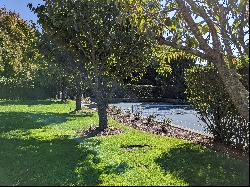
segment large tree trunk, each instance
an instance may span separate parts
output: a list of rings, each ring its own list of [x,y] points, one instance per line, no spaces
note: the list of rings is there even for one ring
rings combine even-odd
[[[226,64],[227,63],[220,62],[222,63],[214,63],[222,80],[229,95],[233,103],[238,111],[240,115],[248,121],[249,121],[249,93],[242,83],[240,82],[239,77],[235,69],[229,69]]]
[[[108,121],[107,114],[108,102],[106,96],[105,88],[104,87],[104,83],[100,80],[103,79],[99,77],[97,78],[96,76],[95,83],[95,93],[97,102],[97,106],[99,119],[99,127],[102,131],[103,130],[107,128],[108,128]]]
[[[98,102],[97,105],[98,109],[99,123],[99,127],[102,131],[103,130],[107,128],[108,128],[108,124],[107,111],[107,104],[102,102]]]

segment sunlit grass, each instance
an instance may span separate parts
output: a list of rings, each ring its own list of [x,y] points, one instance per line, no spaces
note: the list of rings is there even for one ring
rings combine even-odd
[[[63,103],[52,101],[0,101],[0,185],[149,185],[248,185],[249,181],[248,174],[248,164],[242,161],[232,159],[198,145],[193,144],[187,141],[155,135],[129,128],[118,123],[110,119],[110,125],[124,129],[124,134],[102,137],[95,137],[86,139],[78,136],[77,131],[98,125],[97,113],[89,116],[77,116],[69,114],[70,110],[74,109],[74,102]],[[125,149],[130,145],[148,145],[144,147],[133,149]]]

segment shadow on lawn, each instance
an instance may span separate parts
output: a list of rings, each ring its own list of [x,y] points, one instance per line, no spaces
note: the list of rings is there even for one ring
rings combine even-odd
[[[48,112],[44,113],[40,113],[20,112],[0,112],[0,132],[5,132],[13,130],[22,129],[29,129],[38,128],[52,124],[57,124],[65,122],[69,119],[70,115],[66,113],[61,114],[57,113],[52,113]]]
[[[68,139],[63,138],[55,139],[51,141],[42,141],[34,139],[25,140],[0,138],[0,181],[1,185],[54,185],[58,186],[67,185],[94,186],[101,184],[99,178],[102,173],[113,174],[119,174],[125,171],[127,166],[126,164],[122,163],[118,165],[107,166],[103,169],[98,168],[97,164],[101,161],[98,156],[97,147],[101,142],[96,140],[86,139],[80,146],[76,141]]]
[[[66,101],[67,102],[62,101],[48,100],[13,100],[15,101],[11,100],[5,100],[1,101],[0,99],[0,106],[3,105],[1,106],[16,105],[45,105],[60,104],[64,104],[68,102]]]
[[[106,166],[103,168],[99,168],[98,165],[101,161],[99,157],[98,156],[98,147],[101,143],[102,142],[98,140],[94,140],[90,138],[84,138],[83,142],[79,146],[83,153],[82,158],[80,164],[78,164],[77,172],[79,177],[78,178],[78,184],[90,186],[96,186],[100,184],[101,183],[100,178],[99,180],[101,174],[114,174],[118,175],[124,173],[128,167],[127,163],[122,163],[115,165],[110,165]]]
[[[198,146],[194,144],[183,144],[178,147],[174,148],[167,152],[161,155],[161,157],[156,160],[156,163],[160,165],[166,172],[174,173],[178,177],[189,183],[191,186],[202,185],[249,185],[249,165],[241,161],[235,161],[231,162],[230,158],[217,154],[214,152],[204,149],[203,150]]]
[[[73,185],[82,186],[94,186],[99,185],[101,181],[99,180],[101,173],[114,174],[118,174],[125,172],[127,165],[123,163],[117,165],[107,166],[103,169],[98,168],[98,165],[101,161],[98,155],[98,147],[101,143],[101,141],[86,138],[80,145],[74,140],[69,140],[66,136],[48,141],[34,139],[22,140],[14,138],[10,139],[0,138],[0,184],[3,185],[42,185],[46,186],[50,185],[55,186],[60,186],[65,185],[69,186]]]
[[[0,180],[0,185],[64,185],[75,184],[77,181],[77,176],[75,172],[79,159],[81,159],[81,152],[77,148],[77,144],[74,140],[64,139],[57,139],[50,141],[41,141],[33,139],[26,140],[12,139],[8,139],[0,138]]]

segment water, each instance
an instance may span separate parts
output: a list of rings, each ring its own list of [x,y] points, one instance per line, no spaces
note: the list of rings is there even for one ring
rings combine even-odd
[[[205,130],[205,123],[201,120],[199,119],[199,115],[195,109],[188,105],[176,105],[169,103],[124,103],[122,102],[120,103],[111,104],[111,105],[121,109],[127,111],[135,113],[140,112],[143,117],[147,117],[151,115],[152,115],[156,116],[155,120],[163,122],[162,121],[167,118],[171,119],[172,124],[181,127],[194,130],[195,131],[208,134]]]

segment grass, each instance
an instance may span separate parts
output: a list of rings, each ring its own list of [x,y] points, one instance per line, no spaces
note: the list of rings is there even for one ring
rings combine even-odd
[[[73,101],[65,104],[59,102],[45,100],[47,101],[0,101],[0,185],[85,185],[89,186],[100,185],[133,185],[161,186],[174,185],[249,185],[249,166],[246,162],[230,158],[226,156],[187,141],[166,137],[159,136],[133,129],[122,125],[113,120],[110,120],[110,125],[124,129],[124,134],[103,137],[83,138],[78,136],[77,131],[94,126],[98,124],[97,113],[89,116],[79,116],[68,114],[74,107]],[[131,149],[124,148],[133,145],[149,145],[141,148]]]

